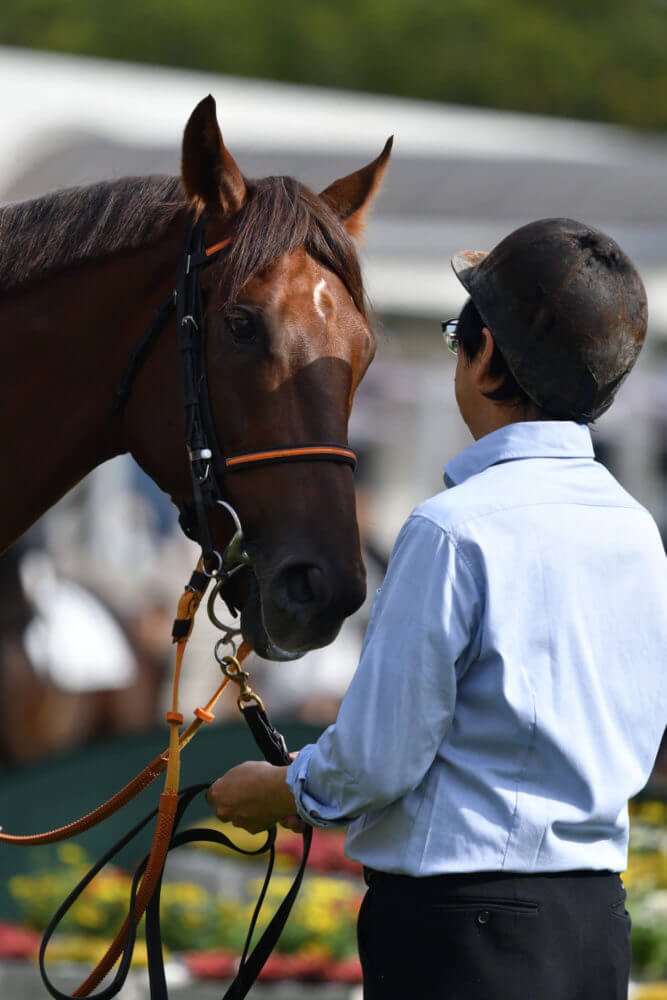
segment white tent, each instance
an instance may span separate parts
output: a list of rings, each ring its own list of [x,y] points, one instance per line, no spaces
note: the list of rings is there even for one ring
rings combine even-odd
[[[653,332],[665,338],[667,329],[667,142],[617,127],[214,75],[0,47],[0,86],[5,99],[0,106],[0,200],[29,198],[56,187],[138,172],[177,172],[182,129],[194,105],[209,92],[215,96],[226,142],[249,176],[290,172],[314,187],[376,156],[389,133],[396,137],[391,167],[367,236],[367,280],[380,312],[438,317],[459,308],[462,293],[446,262],[460,248],[488,248],[518,225],[533,218],[560,215],[584,219],[613,235],[638,263],[648,288]]]

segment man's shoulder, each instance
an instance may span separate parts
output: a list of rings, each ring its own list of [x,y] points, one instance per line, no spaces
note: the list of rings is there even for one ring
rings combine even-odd
[[[413,511],[413,516],[426,518],[455,538],[467,525],[492,516],[530,507],[585,506],[623,508],[641,513],[651,520],[650,516],[643,506],[623,488],[603,466],[592,460],[557,461],[546,459],[529,459],[496,464],[462,482],[428,498]]]
[[[457,486],[445,489],[422,502],[413,511],[411,517],[425,519],[455,537],[458,531],[466,522],[484,515],[492,513],[507,505],[507,499],[501,500],[491,492],[482,491],[478,482],[469,480]],[[473,479],[478,481],[482,474]]]

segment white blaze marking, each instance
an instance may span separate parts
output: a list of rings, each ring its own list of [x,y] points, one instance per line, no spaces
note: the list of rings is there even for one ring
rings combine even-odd
[[[324,278],[322,278],[315,287],[313,296],[315,309],[323,321],[326,322],[327,317],[322,306],[322,296],[326,288],[326,282]]]

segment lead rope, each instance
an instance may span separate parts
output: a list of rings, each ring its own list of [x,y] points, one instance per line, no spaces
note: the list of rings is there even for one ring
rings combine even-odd
[[[38,846],[67,840],[96,826],[131,801],[167,769],[170,755],[169,747],[146,766],[143,771],[107,801],[76,821],[43,833],[26,835],[18,835],[0,832],[0,842],[22,846]],[[207,587],[209,579],[201,570],[201,559],[179,601],[177,615],[172,632],[173,639],[177,646],[177,656],[181,662],[191,630],[191,623]],[[212,710],[229,682],[226,675],[203,709],[195,709],[195,718],[178,739],[178,752],[182,751],[192,739],[204,721],[212,721]],[[251,649],[244,643],[239,649],[238,658],[243,661]]]
[[[46,844],[69,839],[103,821],[133,799],[166,769],[165,786],[157,809],[150,812],[94,865],[57,911],[44,934],[39,953],[39,965],[45,987],[56,1000],[68,1000],[88,996],[121,958],[112,983],[93,995],[96,1000],[110,1000],[119,993],[129,972],[138,924],[146,911],[146,928],[152,1000],[168,1000],[159,923],[159,903],[164,866],[168,851],[184,844],[199,841],[222,844],[242,854],[257,855],[270,851],[266,877],[251,923],[237,975],[226,995],[229,1000],[240,1000],[247,994],[281,933],[303,878],[312,834],[309,827],[305,833],[302,861],[292,887],[251,954],[247,953],[273,867],[276,827],[267,832],[266,841],[255,851],[242,850],[220,832],[200,828],[175,834],[185,811],[194,798],[210,786],[204,783],[179,791],[180,754],[203,724],[213,721],[213,708],[231,680],[240,687],[237,703],[264,757],[273,764],[288,765],[291,760],[283,739],[270,723],[261,700],[248,685],[248,675],[241,666],[252,649],[243,641],[232,656],[218,653],[220,645],[229,642],[233,630],[225,629],[226,635],[216,646],[216,655],[224,677],[206,704],[195,709],[195,717],[184,732],[178,732],[184,719],[179,710],[178,695],[183,656],[194,624],[194,618],[210,580],[200,560],[181,597],[172,632],[176,653],[171,707],[166,717],[170,728],[169,747],[112,798],[79,820],[45,833],[24,836],[0,833],[0,842],[24,845]],[[73,994],[62,993],[49,979],[45,966],[47,945],[60,922],[95,876],[157,816],[152,847],[135,872],[127,918],[100,962]]]
[[[151,849],[146,861],[144,874],[133,896],[133,901],[126,919],[98,965],[74,992],[73,997],[87,997],[109,972],[119,958],[130,935],[134,938],[135,931],[161,879],[172,836],[179,799],[180,759],[181,745],[179,730],[184,718],[179,710],[179,689],[182,660],[194,623],[194,618],[209,582],[209,577],[202,572],[203,562],[202,556],[180,599],[172,633],[176,648],[171,710],[166,713],[166,720],[170,727],[170,738],[167,759],[165,785],[158,805],[156,825]],[[195,712],[199,724],[214,719],[211,710],[198,708]],[[228,682],[226,677],[213,697],[219,696]]]

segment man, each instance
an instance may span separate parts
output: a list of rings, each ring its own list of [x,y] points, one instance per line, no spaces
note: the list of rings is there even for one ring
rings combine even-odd
[[[410,997],[456,1000],[620,1000],[628,997],[630,923],[619,873],[627,867],[628,801],[647,782],[667,719],[664,661],[667,648],[667,590],[663,549],[653,519],[594,459],[588,425],[607,409],[638,354],[646,334],[647,310],[643,285],[630,260],[610,238],[573,220],[551,219],[530,224],[509,235],[490,254],[466,253],[453,259],[454,270],[470,296],[449,339],[457,351],[456,403],[476,442],[445,467],[446,490],[417,507],[399,533],[383,586],[378,593],[358,668],[334,724],[285,770],[250,762],[232,770],[212,787],[209,797],[219,816],[255,831],[294,811],[312,825],[350,824],[346,853],[365,864],[369,886],[359,919],[359,944],[367,1000]]]

